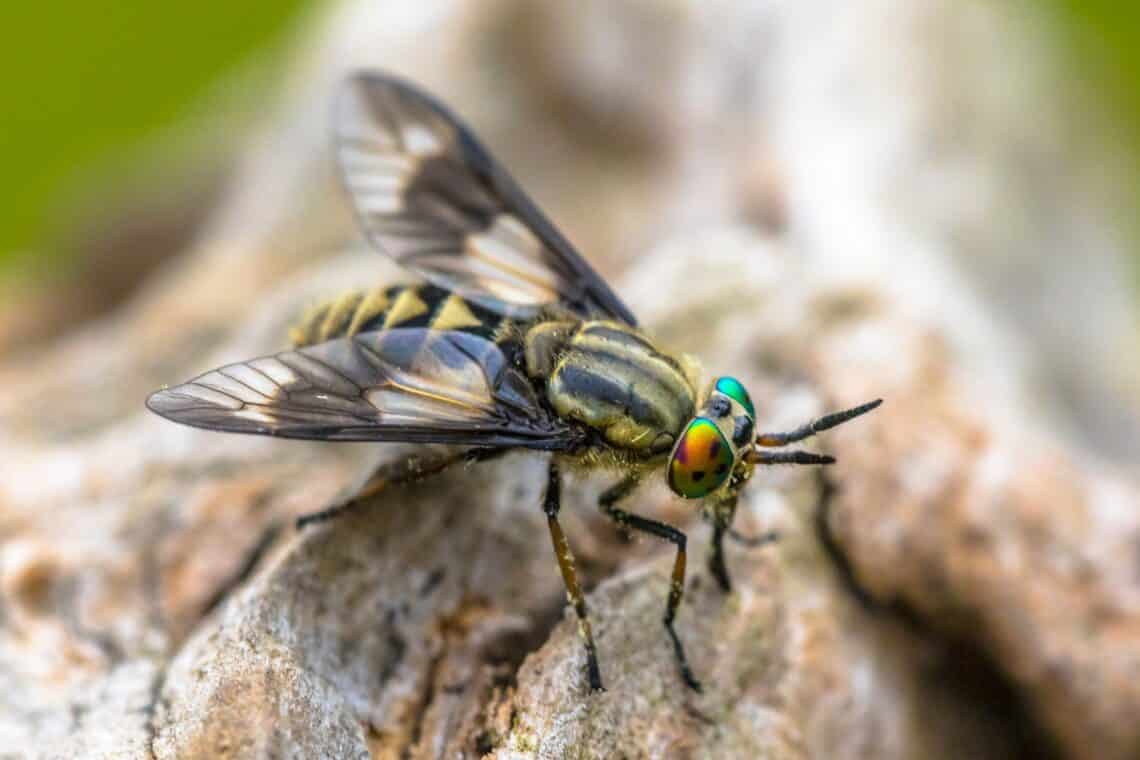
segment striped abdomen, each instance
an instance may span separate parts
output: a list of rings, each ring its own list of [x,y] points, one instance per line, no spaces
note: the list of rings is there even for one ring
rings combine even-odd
[[[491,338],[502,325],[502,317],[441,288],[424,284],[381,287],[368,291],[355,291],[312,309],[290,333],[290,338],[295,347],[301,347],[363,332],[401,327],[415,327],[445,330],[459,330]]]
[[[586,322],[579,325],[567,336],[563,336],[547,384],[547,399],[559,415],[576,420],[598,430],[610,445],[646,456],[668,452],[679,433],[694,414],[695,392],[692,383],[677,360],[662,353],[644,337],[629,327],[609,322]],[[531,347],[543,339],[537,332],[557,330],[540,324],[528,334],[528,362],[532,354]]]

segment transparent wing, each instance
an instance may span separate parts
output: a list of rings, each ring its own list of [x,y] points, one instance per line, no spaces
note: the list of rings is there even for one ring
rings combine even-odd
[[[146,401],[149,409],[175,422],[216,430],[322,440],[433,442],[485,446],[517,446],[553,450],[571,448],[582,440],[579,432],[550,413],[539,401],[529,381],[509,363],[500,347],[490,340],[464,332],[411,328],[395,329],[360,334],[219,368],[180,385],[154,392]]]
[[[363,73],[348,79],[337,102],[335,118],[336,152],[342,175],[368,239],[378,248],[431,282],[501,314],[529,316],[556,302],[583,316],[602,316],[635,325],[635,317],[468,130],[445,106],[412,85],[386,75]]]

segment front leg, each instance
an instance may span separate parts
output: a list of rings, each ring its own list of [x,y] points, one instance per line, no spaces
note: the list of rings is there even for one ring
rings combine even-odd
[[[723,540],[726,533],[729,529],[735,512],[737,501],[737,494],[732,494],[731,499],[721,499],[712,504],[709,511],[713,526],[713,531],[708,562],[708,568],[722,590],[727,593],[731,590],[731,583],[725,563],[724,556]]]
[[[632,514],[615,506],[616,502],[630,494],[637,485],[637,479],[631,476],[605,491],[599,499],[599,506],[604,513],[616,522],[620,528],[642,531],[674,543],[677,548],[663,622],[670,637],[683,680],[693,690],[700,692],[701,686],[692,673],[681,642],[674,628],[674,620],[683,595],[686,565],[686,551],[687,537],[683,532],[669,525]]]
[[[726,535],[749,547],[757,547],[778,540],[779,536],[775,531],[755,536],[746,536],[737,532],[732,526],[739,495],[738,491],[731,491],[710,504],[707,513],[713,523],[713,531],[708,564],[709,570],[725,593],[731,591],[731,583],[725,563],[723,542]]]

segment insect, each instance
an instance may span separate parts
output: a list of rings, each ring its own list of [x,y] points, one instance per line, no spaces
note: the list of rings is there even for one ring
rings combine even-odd
[[[874,409],[880,400],[820,418],[787,433],[756,433],[756,409],[745,387],[730,375],[703,385],[695,359],[668,354],[640,329],[633,314],[449,109],[413,85],[383,73],[358,73],[345,82],[335,104],[335,153],[343,181],[368,241],[424,280],[418,284],[375,288],[344,296],[311,312],[292,332],[293,349],[223,367],[150,395],[146,406],[169,420],[206,429],[306,439],[456,444],[478,459],[518,447],[550,452],[544,509],[557,562],[579,623],[590,688],[603,688],[595,645],[571,550],[559,522],[561,467],[607,468],[622,473],[621,480],[600,495],[599,508],[623,529],[648,533],[675,544],[675,557],[663,621],[685,684],[699,691],[674,624],[684,589],[687,538],[680,530],[621,507],[644,478],[662,471],[671,490],[683,499],[699,500],[713,527],[709,569],[723,590],[731,588],[723,551],[741,490],[759,464],[831,464],[832,457],[796,450],[768,451],[802,440]]]

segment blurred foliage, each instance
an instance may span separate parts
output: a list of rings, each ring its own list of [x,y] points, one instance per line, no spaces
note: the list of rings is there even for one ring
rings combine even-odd
[[[1075,58],[1076,68],[1073,74],[1081,78],[1123,118],[1131,143],[1140,147],[1140,4],[1121,0],[1049,0],[1055,7],[1060,27]]]
[[[8,263],[51,255],[55,218],[78,183],[95,169],[127,166],[133,148],[192,115],[194,107],[225,74],[252,56],[272,48],[311,0],[248,0],[238,3],[209,0],[193,3],[147,3],[130,0],[116,3],[72,3],[65,6],[13,3],[5,12],[6,44],[0,47],[0,68],[5,86],[0,113],[0,161],[6,167],[6,182],[0,186],[0,274]],[[1041,6],[1053,13],[1071,61],[1070,73],[1083,89],[1102,101],[1117,120],[1123,134],[1140,157],[1140,4],[1121,0],[1048,0]],[[1140,247],[1134,247],[1140,272]],[[1135,205],[1140,213],[1140,188]]]
[[[1132,153],[1132,171],[1140,174],[1140,3],[1128,0],[1047,0],[1046,4],[1053,13],[1063,46],[1071,63],[1069,75],[1077,80],[1079,87],[1104,107]],[[1140,289],[1140,182],[1133,181],[1131,191],[1130,205],[1131,219],[1126,221],[1131,237],[1134,282]]]
[[[308,3],[304,0],[247,0],[237,3],[213,0],[186,3],[127,2],[50,4],[10,3],[4,13],[5,43],[0,49],[4,96],[0,103],[0,162],[5,168],[5,181],[0,187],[0,272],[10,264],[52,252],[53,220],[80,179],[91,172],[127,168],[132,150],[160,132],[189,118],[195,106],[226,72],[281,40],[290,25]]]

